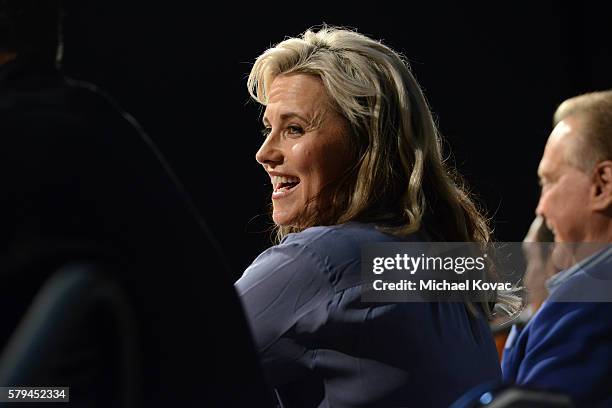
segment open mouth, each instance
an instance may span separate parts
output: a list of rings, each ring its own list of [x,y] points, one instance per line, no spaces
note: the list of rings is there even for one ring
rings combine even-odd
[[[286,176],[272,176],[272,182],[274,193],[288,192],[296,187],[300,183],[300,179],[298,177]]]

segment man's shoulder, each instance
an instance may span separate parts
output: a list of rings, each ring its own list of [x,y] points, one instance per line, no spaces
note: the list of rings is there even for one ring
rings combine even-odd
[[[542,347],[546,344],[557,344],[559,339],[564,339],[568,344],[572,343],[572,339],[587,339],[594,340],[599,337],[612,335],[612,321],[609,317],[612,313],[612,302],[566,302],[549,299],[543,304],[541,308],[521,333],[519,342],[524,342],[526,348],[531,350]]]
[[[44,121],[56,121],[61,120],[66,122],[85,117],[90,121],[101,118],[106,121],[122,112],[115,101],[97,86],[88,82],[72,79],[65,76],[61,70],[53,67],[43,67],[31,66],[25,63],[16,63],[12,66],[4,68],[0,81],[0,114],[5,118],[28,124],[34,116],[37,122]]]
[[[4,150],[11,153],[15,157],[31,157],[32,146],[38,146],[37,154],[50,159],[55,154],[58,161],[67,156],[66,152],[80,151],[78,155],[96,161],[112,149],[113,154],[122,154],[126,157],[130,154],[142,155],[143,143],[150,146],[150,142],[137,122],[128,114],[108,95],[91,83],[66,78],[59,70],[51,70],[26,72],[0,80],[0,117],[6,136],[3,142]]]

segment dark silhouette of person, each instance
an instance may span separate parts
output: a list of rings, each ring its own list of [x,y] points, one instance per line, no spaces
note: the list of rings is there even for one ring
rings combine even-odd
[[[121,290],[133,314],[137,348],[135,355],[138,376],[136,406],[242,406],[261,405],[267,396],[248,329],[227,268],[209,230],[160,153],[134,120],[111,99],[93,85],[67,79],[58,68],[61,9],[60,1],[4,0],[0,2],[0,301],[0,348],[5,348],[34,297],[52,273],[68,263],[85,262],[100,266],[101,275]],[[114,392],[118,388],[115,361],[120,328],[103,312],[93,308],[76,325],[48,361],[42,361],[30,383],[10,385],[71,386],[71,406],[119,406]]]

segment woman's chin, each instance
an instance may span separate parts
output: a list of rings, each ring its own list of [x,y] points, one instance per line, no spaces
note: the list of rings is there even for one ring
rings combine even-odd
[[[275,210],[273,213],[272,218],[275,224],[280,227],[284,227],[291,226],[292,222],[291,222],[293,217],[289,216],[286,212],[278,211]]]

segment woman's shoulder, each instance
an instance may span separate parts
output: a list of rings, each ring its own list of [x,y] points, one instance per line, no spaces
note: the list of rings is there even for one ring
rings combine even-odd
[[[348,222],[349,223],[327,226],[318,226],[309,228],[301,232],[297,233],[288,234],[281,243],[306,245],[324,251],[337,249],[338,246],[346,246],[355,247],[366,243],[389,242],[396,242],[398,238],[389,234],[385,233],[378,229],[376,225],[370,223]]]
[[[360,270],[363,246],[370,244],[387,243],[417,239],[413,237],[401,238],[383,232],[373,224],[353,222],[329,226],[318,226],[309,228],[301,232],[287,235],[279,246],[293,246],[295,251],[300,250],[307,252],[313,257],[327,274],[329,279],[336,288],[351,285],[345,281],[350,277],[354,277],[355,282],[359,282]],[[345,283],[338,286],[341,281]]]
[[[361,246],[369,242],[392,242],[397,238],[379,231],[373,224],[368,224],[352,222],[338,225],[312,227],[298,233],[290,233],[278,244],[268,249],[258,256],[246,271],[251,274],[257,269],[262,274],[268,275],[274,270],[280,270],[294,277],[304,271],[305,276],[310,276],[315,269],[328,276],[341,265],[348,265],[359,262],[361,257]]]
[[[373,224],[353,222],[343,224],[312,227],[298,233],[290,233],[278,244],[268,249],[258,256],[246,271],[241,280],[243,281],[248,277],[256,281],[272,275],[284,276],[288,279],[297,280],[301,275],[305,280],[314,279],[316,275],[333,285],[336,290],[358,283],[360,278],[361,254],[364,245],[417,240],[417,234],[405,238],[401,238],[382,232]],[[313,275],[315,271],[320,272]]]
[[[404,237],[399,237],[383,232],[379,227],[372,223],[348,222],[349,223],[327,226],[318,226],[309,228],[301,232],[289,234],[284,238],[280,245],[295,245],[308,247],[312,251],[316,253],[331,257],[351,255],[360,257],[361,249],[364,245],[371,244],[406,242],[419,241],[419,234],[414,234]]]

